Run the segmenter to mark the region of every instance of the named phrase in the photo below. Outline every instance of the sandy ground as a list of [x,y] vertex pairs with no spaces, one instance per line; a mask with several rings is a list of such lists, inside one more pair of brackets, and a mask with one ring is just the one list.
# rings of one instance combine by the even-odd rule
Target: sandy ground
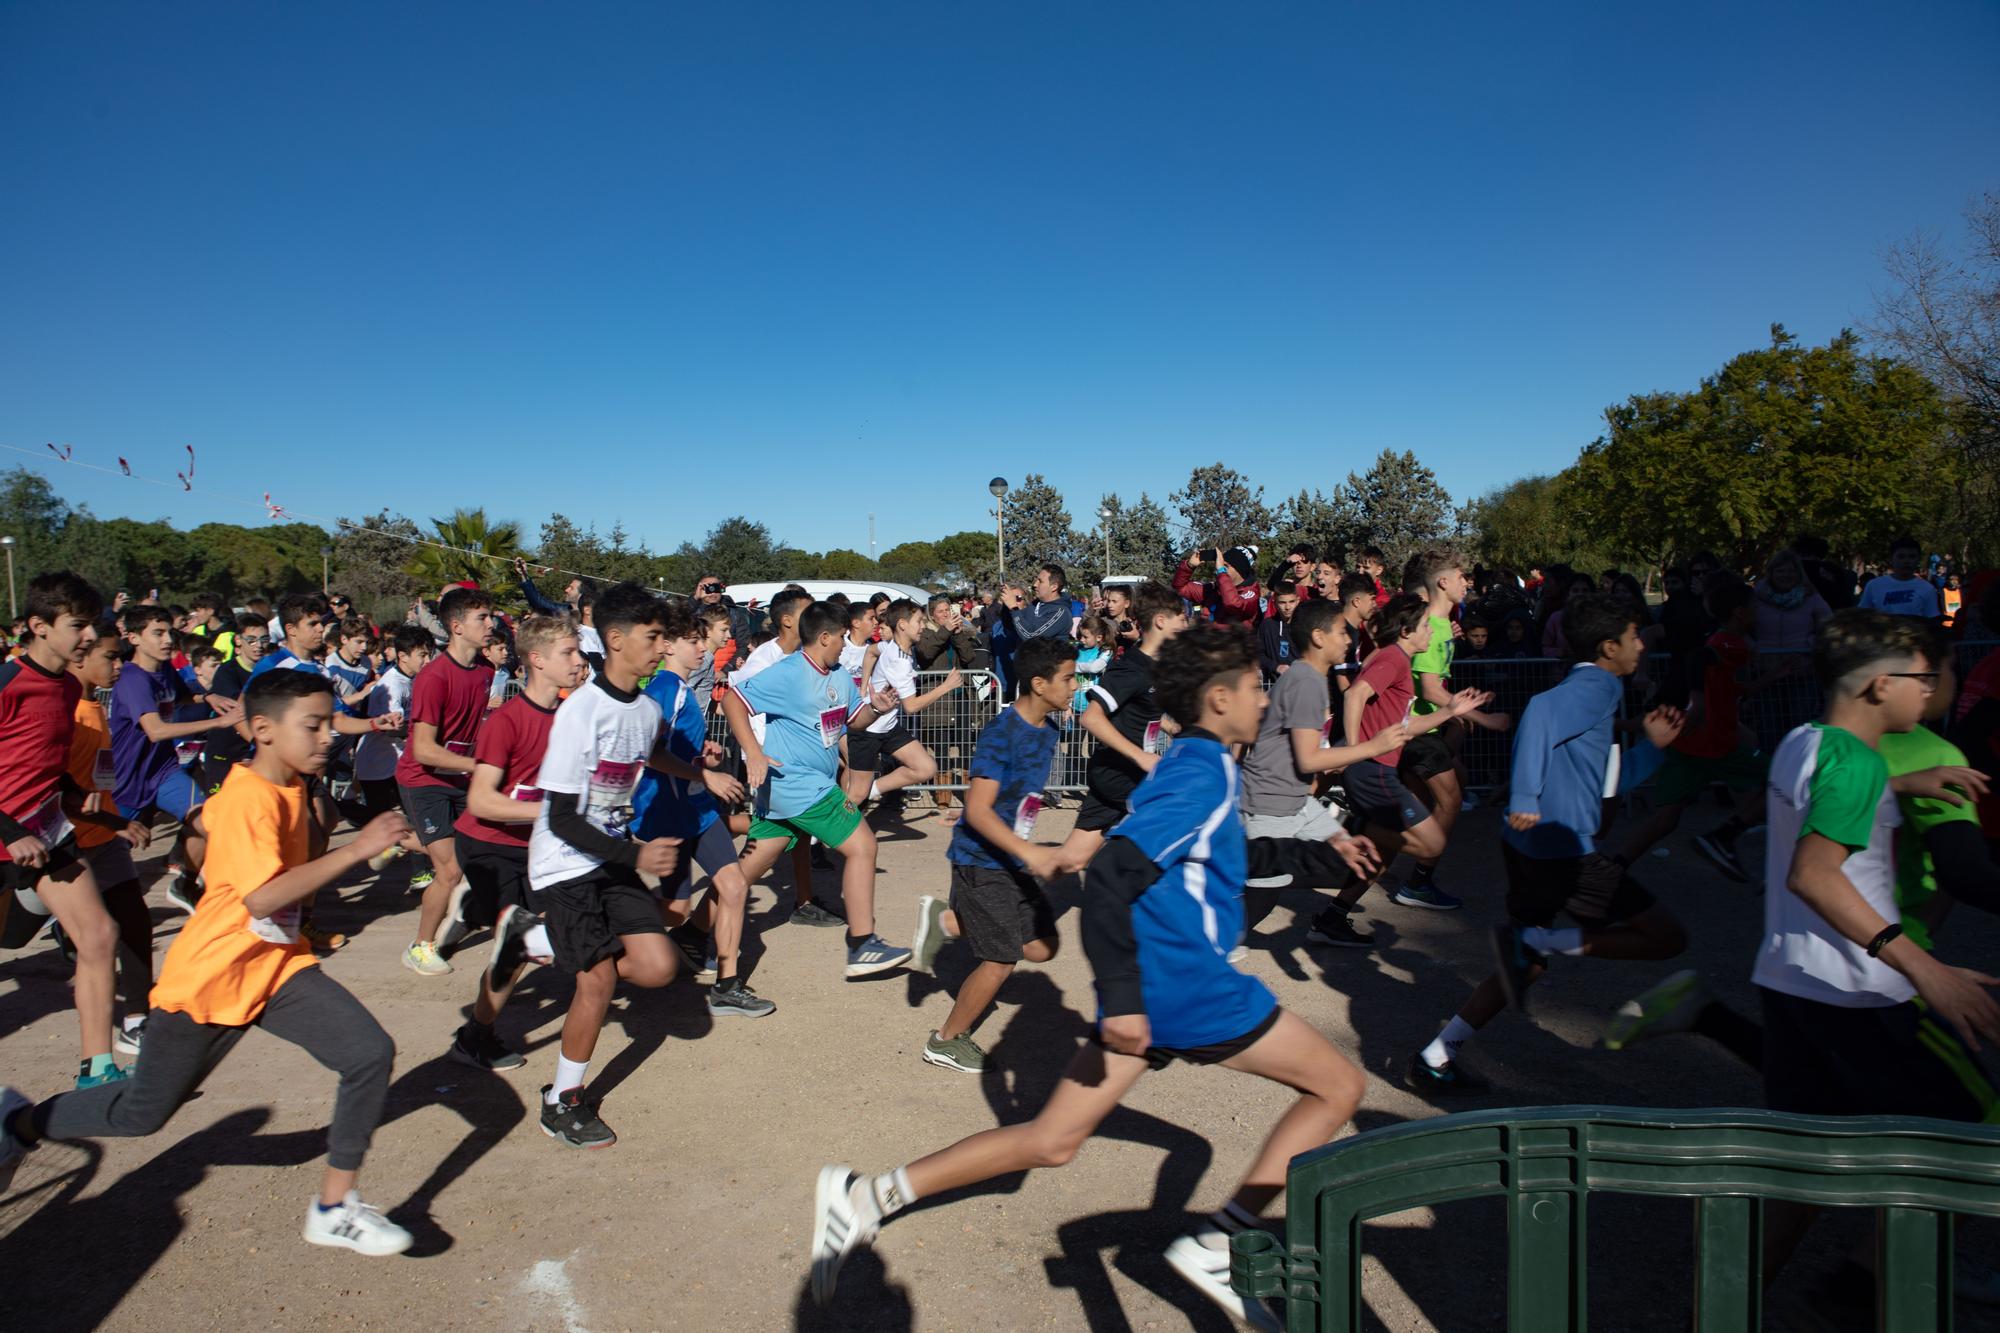
[[[803,1291],[813,1174],[829,1160],[878,1170],[1039,1107],[1086,1028],[1093,1001],[1072,912],[1057,961],[1019,971],[978,1033],[991,1055],[983,1078],[930,1068],[916,1054],[970,962],[947,948],[937,980],[911,973],[846,983],[836,932],[784,925],[791,889],[759,887],[751,907],[754,983],[781,1007],[768,1020],[711,1023],[698,986],[620,993],[592,1069],[592,1087],[621,1142],[605,1153],[563,1151],[533,1123],[535,1090],[550,1077],[568,986],[553,970],[530,975],[500,1029],[531,1055],[526,1069],[495,1076],[449,1061],[443,1054],[472,997],[486,936],[469,939],[455,976],[426,980],[398,966],[416,915],[399,866],[378,881],[344,883],[321,919],[354,939],[325,965],[381,1019],[399,1046],[395,1085],[363,1179],[365,1195],[418,1235],[408,1256],[380,1261],[304,1245],[297,1232],[317,1180],[334,1080],[295,1047],[253,1033],[164,1131],[147,1140],[49,1146],[33,1155],[0,1208],[4,1324],[66,1328],[439,1327],[610,1331],[685,1327],[974,1330],[1230,1328],[1159,1256],[1195,1212],[1216,1207],[1287,1099],[1280,1089],[1225,1070],[1179,1067],[1147,1077],[1069,1169],[1013,1178],[916,1207],[847,1267],[835,1304],[817,1311]],[[1360,1130],[1440,1113],[1400,1086],[1401,1069],[1485,969],[1485,928],[1501,914],[1497,818],[1469,811],[1442,878],[1469,906],[1450,915],[1400,908],[1372,895],[1359,922],[1379,936],[1375,952],[1308,950],[1303,939],[1315,896],[1293,891],[1253,939],[1249,967],[1371,1074]],[[1616,1054],[1596,1046],[1607,1012],[1669,966],[1576,962],[1537,989],[1532,1022],[1505,1016],[1472,1049],[1494,1090],[1468,1106],[1590,1103],[1641,1106],[1756,1105],[1757,1080],[1703,1040],[1678,1036]],[[1504,1218],[1496,1201],[1471,1201],[1371,1225],[1365,1295],[1374,1325],[1399,1330],[1504,1329]],[[1688,1205],[1599,1197],[1590,1216],[1592,1324],[1601,1329],[1687,1328],[1691,1269]],[[68,1086],[76,1038],[60,956],[40,942],[0,961],[0,1079],[38,1097]],[[1686,920],[1696,941],[1687,960],[1743,1007],[1760,900],[1711,871],[1679,837],[1641,874]],[[945,892],[944,822],[929,811],[885,831],[878,883],[883,934],[907,944],[918,894]],[[1770,1327],[1808,1327],[1797,1289],[1862,1230],[1856,1219],[1825,1225],[1772,1303]],[[1967,913],[1948,928],[1949,955],[1993,963],[2000,931]],[[154,883],[151,899],[162,952],[182,920]],[[1962,1226],[1962,1247],[1993,1257],[1993,1228]],[[1981,1308],[1960,1303],[1960,1328],[1994,1327]],[[1070,811],[1045,815],[1045,837],[1067,832]]]

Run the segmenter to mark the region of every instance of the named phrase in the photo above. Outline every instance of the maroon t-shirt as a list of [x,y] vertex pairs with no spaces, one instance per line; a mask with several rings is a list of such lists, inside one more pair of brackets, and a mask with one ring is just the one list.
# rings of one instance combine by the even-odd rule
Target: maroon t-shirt
[[[533,801],[541,799],[536,783],[556,710],[540,708],[523,694],[510,699],[490,715],[479,732],[474,757],[478,763],[500,769],[499,793],[510,800]],[[454,828],[474,840],[503,846],[526,849],[533,823],[497,823],[473,816],[469,810],[458,815]]]
[[[54,835],[69,822],[59,809],[60,792],[75,722],[75,709],[82,692],[82,682],[67,670],[52,675],[24,656],[0,664],[0,813],[37,835]],[[6,839],[0,839],[0,864],[12,860],[5,849]],[[52,846],[61,840],[57,836],[43,837]]]
[[[1357,683],[1367,683],[1375,691],[1364,704],[1360,736],[1348,738],[1351,745],[1371,739],[1408,716],[1415,695],[1410,656],[1400,647],[1392,643],[1381,648],[1369,656],[1363,664]],[[1391,769],[1398,765],[1403,747],[1375,756],[1375,761]]]
[[[480,724],[486,712],[494,668],[477,656],[471,666],[460,665],[447,651],[432,659],[414,678],[405,724],[412,733],[419,722],[435,726],[437,743],[454,753],[472,757]],[[411,787],[451,787],[463,789],[469,784],[469,773],[439,773],[416,763],[414,745],[406,745],[394,773],[399,784]]]

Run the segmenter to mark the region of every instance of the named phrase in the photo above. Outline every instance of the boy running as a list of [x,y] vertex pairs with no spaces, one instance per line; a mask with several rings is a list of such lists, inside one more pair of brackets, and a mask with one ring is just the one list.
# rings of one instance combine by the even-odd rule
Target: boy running
[[[736,671],[729,675],[730,684],[746,682],[798,650],[800,643],[798,619],[813,602],[811,595],[795,585],[789,585],[773,597],[769,607],[772,638],[752,648]],[[800,841],[792,850],[791,858],[796,904],[789,923],[822,928],[845,928],[845,919],[816,901],[813,895],[812,865],[815,851],[809,839]],[[764,717],[753,713],[749,721],[761,740],[767,726]]]
[[[642,770],[661,738],[662,712],[637,682],[660,661],[667,604],[636,584],[620,583],[598,595],[593,606],[604,652],[600,670],[559,705],[536,780],[544,795],[530,838],[529,871],[532,905],[544,921],[548,947],[556,966],[575,976],[575,992],[563,1025],[555,1078],[541,1090],[540,1128],[564,1147],[601,1150],[617,1140],[583,1094],[587,1069],[618,981],[653,989],[670,983],[677,970],[657,899],[640,875],[668,877],[680,862],[678,839],[639,841],[631,837],[634,796]],[[496,941],[490,978],[506,979],[538,942],[510,929]]]
[[[883,638],[869,647],[876,653],[868,681],[874,692],[891,691],[898,701],[896,706],[861,730],[849,732],[846,792],[858,806],[863,800],[873,801],[908,786],[926,783],[937,777],[937,764],[931,752],[913,736],[904,723],[959,687],[963,675],[954,667],[935,688],[918,694],[912,649],[923,632],[924,612],[913,600],[901,599],[890,602],[881,614]],[[878,777],[883,761],[894,761],[895,770]]]
[[930,973],[945,941],[962,939],[979,963],[964,982],[944,1023],[927,1038],[920,1056],[926,1063],[975,1075],[985,1070],[985,1052],[969,1035],[1020,960],[1043,964],[1055,958],[1059,943],[1054,912],[1038,882],[1058,878],[1061,848],[1034,843],[1033,832],[1061,734],[1058,718],[1069,708],[1076,686],[1075,649],[1062,640],[1046,637],[1027,640],[1015,653],[1018,690],[1015,701],[982,729],[972,759],[963,816],[954,827],[947,855],[951,868],[950,905],[930,895],[920,896],[914,948],[917,968]]
[[166,954],[146,1025],[144,1055],[131,1078],[31,1104],[12,1089],[0,1090],[0,1177],[40,1141],[146,1136],[160,1129],[252,1026],[300,1046],[340,1079],[329,1130],[327,1165],[317,1197],[308,1206],[303,1235],[308,1242],[381,1257],[407,1250],[412,1236],[358,1198],[356,1178],[385,1102],[394,1055],[393,1042],[359,1001],[321,969],[298,932],[299,911],[314,895],[400,836],[404,821],[394,813],[373,821],[343,848],[309,860],[310,819],[303,777],[322,772],[333,744],[331,686],[319,675],[281,670],[256,678],[245,692],[243,706],[256,746],[253,758],[233,768],[207,809],[212,838],[205,895]]
[[1084,899],[1083,940],[1096,977],[1099,1031],[1077,1051],[1056,1090],[1034,1121],[991,1129],[887,1173],[864,1177],[843,1166],[825,1166],[818,1176],[811,1247],[811,1287],[817,1301],[831,1298],[841,1263],[857,1248],[871,1244],[884,1221],[917,1200],[1006,1174],[1066,1164],[1144,1074],[1172,1063],[1223,1064],[1297,1089],[1299,1097],[1274,1126],[1233,1196],[1198,1232],[1176,1239],[1167,1251],[1168,1263],[1233,1316],[1276,1329],[1276,1319],[1264,1305],[1247,1306],[1229,1289],[1229,1236],[1262,1223],[1261,1214],[1281,1194],[1292,1157],[1326,1143],[1352,1116],[1365,1088],[1365,1076],[1304,1021],[1282,1010],[1264,984],[1233,969],[1225,960],[1241,929],[1246,847],[1236,807],[1236,773],[1229,747],[1254,741],[1265,702],[1253,638],[1225,626],[1187,631],[1161,650],[1156,681],[1166,712],[1183,726],[1177,742],[1133,795],[1131,813],[1114,830],[1093,865],[1091,889]]

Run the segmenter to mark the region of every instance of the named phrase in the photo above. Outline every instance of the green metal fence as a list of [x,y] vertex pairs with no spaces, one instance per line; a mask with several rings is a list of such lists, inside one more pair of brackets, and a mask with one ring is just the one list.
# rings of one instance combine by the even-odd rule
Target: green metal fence
[[1508,1214],[1508,1312],[1510,1333],[1582,1333],[1586,1326],[1586,1215],[1594,1191],[1695,1199],[1694,1311],[1701,1333],[1746,1333],[1761,1326],[1763,1201],[1879,1208],[1877,1327],[1899,1333],[1951,1328],[1952,1214],[2000,1216],[2000,1130],[1922,1119],[1813,1117],[1749,1110],[1677,1111],[1553,1107],[1470,1112],[1368,1132],[1294,1159],[1288,1174],[1286,1238],[1249,1232],[1234,1240],[1231,1283],[1244,1297],[1285,1297],[1289,1333],[1330,1333],[1361,1328],[1362,1226],[1371,1219],[1460,1199],[1505,1195]]

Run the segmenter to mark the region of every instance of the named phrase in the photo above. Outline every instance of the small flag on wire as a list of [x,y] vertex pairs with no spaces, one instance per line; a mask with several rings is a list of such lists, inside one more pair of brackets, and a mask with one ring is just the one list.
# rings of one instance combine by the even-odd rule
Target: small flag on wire
[[73,447],[66,444],[60,447],[51,442],[45,442],[47,447],[62,461],[71,461],[73,451]]
[[132,475],[128,461],[122,456],[118,456],[118,462],[124,475],[128,477]]
[[289,517],[287,511],[281,506],[272,502],[270,494],[267,490],[263,496],[269,519],[276,520],[282,517]]

